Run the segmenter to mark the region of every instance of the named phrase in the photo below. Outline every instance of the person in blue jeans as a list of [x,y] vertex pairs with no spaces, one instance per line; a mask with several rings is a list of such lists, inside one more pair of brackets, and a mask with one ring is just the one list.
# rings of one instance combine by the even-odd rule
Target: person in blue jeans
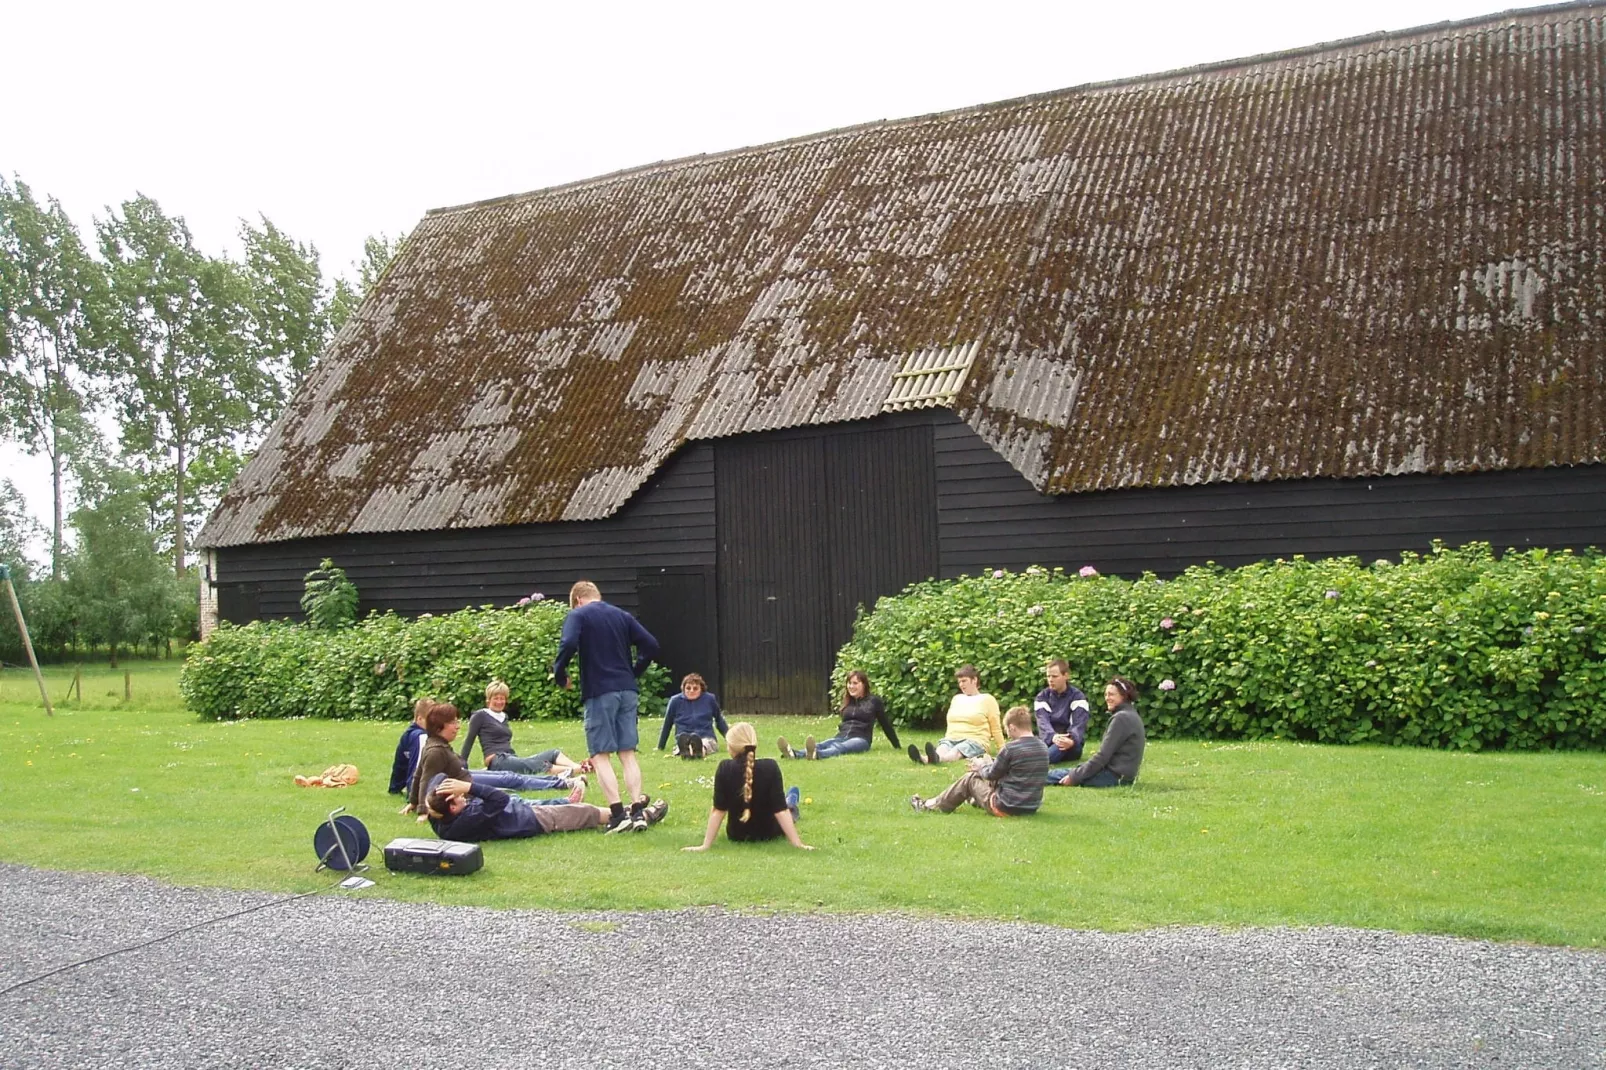
[[879,724],[894,748],[900,748],[900,742],[880,697],[872,693],[870,682],[866,674],[858,669],[848,673],[838,734],[834,737],[818,742],[812,736],[807,737],[803,751],[793,750],[783,736],[777,740],[780,756],[791,758],[826,759],[848,754],[864,753],[870,749],[875,725]]
[[678,739],[674,756],[697,759],[717,753],[716,726],[721,735],[729,731],[716,696],[706,690],[706,682],[700,674],[692,673],[683,678],[680,694],[669,698],[657,749],[663,751],[672,730]]
[[566,788],[583,790],[583,782],[552,776],[540,776],[483,770],[473,774],[452,746],[460,727],[460,713],[454,705],[430,701],[423,722],[427,735],[410,784],[408,806],[402,813],[417,812],[421,822],[427,818],[423,810],[429,782],[442,773],[453,779],[479,782],[486,786],[508,791],[534,791]]
[[[579,657],[586,741],[593,769],[611,811],[606,833],[648,828],[638,755],[638,681],[660,649],[657,641],[631,614],[603,601],[597,585],[584,579],[571,587],[569,613],[563,623],[557,658],[552,667],[555,681],[566,689],[572,686],[566,670],[572,658]],[[620,771],[630,798],[628,813],[612,765],[613,754],[619,755]]]

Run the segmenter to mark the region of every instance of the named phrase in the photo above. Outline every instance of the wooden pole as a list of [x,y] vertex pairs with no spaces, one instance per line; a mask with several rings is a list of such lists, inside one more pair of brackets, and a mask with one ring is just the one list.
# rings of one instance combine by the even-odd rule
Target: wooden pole
[[131,701],[131,671],[125,670],[125,693],[124,700],[126,704]]
[[48,717],[54,715],[44,680],[31,643],[31,639],[10,577],[9,566],[0,562],[0,578],[4,583],[9,597],[9,601],[31,666],[37,682]]

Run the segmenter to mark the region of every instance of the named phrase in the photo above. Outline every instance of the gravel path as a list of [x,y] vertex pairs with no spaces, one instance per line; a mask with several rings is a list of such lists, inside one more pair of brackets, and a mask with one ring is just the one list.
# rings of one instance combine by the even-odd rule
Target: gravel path
[[[275,906],[49,977],[0,996],[0,1067],[34,1067],[601,1068],[762,1067],[1038,1068],[1043,1067],[1531,1067],[1606,1068],[1606,954],[1337,929],[1216,931],[1184,928],[1115,935],[1000,923],[951,922],[880,916],[750,916],[714,911],[643,914],[564,914],[419,906],[335,892]],[[0,989],[81,958],[158,936],[202,919],[273,901],[276,896],[169,887],[143,878],[59,873],[0,864],[0,927],[8,951],[0,965]],[[423,1011],[420,994],[432,1004],[449,996],[449,1014]]]

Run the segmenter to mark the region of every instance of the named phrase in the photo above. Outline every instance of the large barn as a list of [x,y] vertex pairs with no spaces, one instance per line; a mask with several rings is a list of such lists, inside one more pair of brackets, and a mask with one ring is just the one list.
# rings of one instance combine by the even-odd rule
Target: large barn
[[1560,548],[1606,543],[1606,3],[1577,3],[1371,37],[658,164],[550,189],[428,213],[204,527],[209,613],[234,621],[295,615],[303,574],[327,556],[349,569],[368,607],[419,613],[563,592],[586,576],[660,635],[672,671],[701,670],[737,713],[816,709],[857,607],[924,577],[1031,564],[1170,574],[1207,559],[1230,565],[1286,554],[1387,556],[1442,540]]

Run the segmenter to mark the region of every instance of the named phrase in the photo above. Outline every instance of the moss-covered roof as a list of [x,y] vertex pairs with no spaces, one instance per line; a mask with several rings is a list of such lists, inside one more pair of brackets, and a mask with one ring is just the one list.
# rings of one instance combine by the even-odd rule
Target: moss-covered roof
[[1591,2],[1513,13],[670,162],[546,190],[428,213],[206,524],[200,543],[219,546],[335,533],[464,527],[606,517],[686,440],[871,417],[884,410],[898,373],[918,360],[958,382],[912,404],[947,404],[1044,492],[1310,477],[1505,469],[1606,461],[1606,4]]

